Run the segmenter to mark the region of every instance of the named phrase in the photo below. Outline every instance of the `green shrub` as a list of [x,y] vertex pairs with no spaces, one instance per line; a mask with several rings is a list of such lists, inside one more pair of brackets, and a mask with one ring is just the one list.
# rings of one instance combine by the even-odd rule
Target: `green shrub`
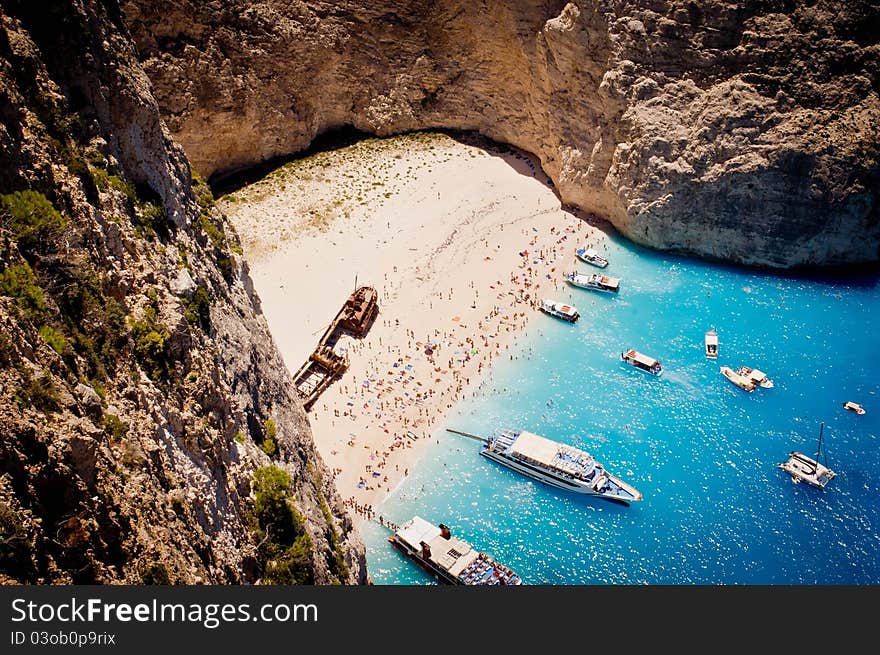
[[43,194],[30,190],[0,195],[0,210],[4,224],[18,244],[21,251],[28,254],[51,250],[67,225],[67,221]]
[[44,325],[39,330],[40,337],[54,350],[59,354],[63,355],[70,352],[70,344],[62,333],[50,326]]
[[245,442],[246,438],[244,433],[242,430],[238,430],[234,436],[235,441],[242,446]]
[[16,304],[24,313],[27,318],[36,323],[40,323],[48,311],[41,288],[37,284],[32,270],[29,264],[25,263],[20,265],[12,266],[0,271],[0,294],[13,298]]
[[44,371],[44,376],[35,379],[28,369],[21,369],[22,383],[15,395],[16,402],[23,407],[31,406],[44,413],[57,412],[60,408],[60,399],[57,391],[48,373]]
[[117,416],[109,413],[105,415],[103,423],[104,430],[114,439],[118,441],[123,439],[127,435],[130,425]]
[[134,353],[137,360],[149,377],[156,382],[166,382],[170,380],[173,363],[170,345],[171,333],[166,327],[158,322],[155,307],[146,307],[144,314],[146,319],[132,323],[132,330],[134,341]]
[[142,574],[143,585],[170,585],[171,583],[166,567],[161,562],[150,564]]
[[284,585],[309,585],[314,584],[314,574],[311,559],[312,546],[311,540],[307,534],[303,534],[295,540],[294,544],[276,555],[267,563],[264,575],[264,582],[271,584]]
[[4,502],[0,501],[0,570],[17,578],[25,571],[30,568],[30,545],[27,531],[18,513]]
[[303,532],[303,519],[291,504],[289,487],[291,480],[289,473],[271,465],[256,470],[254,474],[254,513],[261,531],[265,533],[272,542],[286,546],[292,545],[295,538]]
[[214,247],[223,250],[226,245],[226,238],[224,233],[220,227],[212,220],[208,214],[203,213],[200,217],[199,222],[201,228],[208,237]]
[[274,466],[268,466],[257,470],[254,474],[254,514],[257,521],[260,543],[259,554],[264,566],[264,581],[273,584],[314,584],[314,574],[311,561],[312,543],[304,528],[304,520],[290,502],[290,475]]
[[191,325],[199,324],[206,333],[211,330],[210,311],[211,299],[207,289],[200,285],[196,290],[191,299],[186,301],[186,306],[185,317]]

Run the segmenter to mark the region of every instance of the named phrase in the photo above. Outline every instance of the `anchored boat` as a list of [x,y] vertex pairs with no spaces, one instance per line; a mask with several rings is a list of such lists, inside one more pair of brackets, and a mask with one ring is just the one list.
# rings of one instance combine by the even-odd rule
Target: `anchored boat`
[[592,274],[585,274],[577,272],[564,273],[564,279],[571,285],[581,288],[603,292],[617,293],[619,290],[620,279],[596,273]]
[[774,388],[774,383],[767,376],[765,373],[757,369],[750,368],[745,366],[742,366],[737,369],[738,374],[748,379],[755,384],[763,388]]
[[573,323],[577,321],[579,317],[579,313],[576,308],[571,305],[547,299],[541,301],[540,310],[550,315],[567,321]]
[[848,410],[856,413],[860,415],[865,414],[866,410],[862,406],[857,403],[850,401],[846,401],[848,402],[843,403],[843,407]]
[[662,367],[660,362],[633,349],[621,353],[622,360],[628,364],[638,369],[645,371],[654,375],[660,375],[662,372]]
[[609,263],[608,259],[599,254],[594,248],[583,248],[583,247],[576,250],[576,256],[582,261],[601,268],[607,267]]
[[824,421],[820,426],[819,442],[815,459],[809,457],[800,452],[791,452],[789,460],[783,463],[778,464],[778,467],[790,474],[793,484],[804,482],[816,488],[824,489],[828,482],[835,477],[836,473],[818,461],[822,448],[822,439],[824,427]]
[[720,372],[729,380],[734,384],[744,390],[750,392],[754,391],[757,385],[749,378],[727,366],[720,367]]
[[718,355],[718,336],[716,331],[713,329],[705,332],[705,352],[707,358],[716,359]]
[[452,536],[448,526],[442,524],[434,525],[417,515],[395,530],[394,536],[389,537],[389,542],[396,548],[442,582],[449,584],[478,586],[493,585],[522,585],[522,580],[520,576],[488,555],[477,551],[467,542]]
[[482,441],[481,455],[526,476],[557,488],[589,496],[595,496],[623,504],[641,500],[643,495],[632,486],[610,473],[588,452],[527,431],[506,429],[498,431],[493,437],[485,439],[455,430],[449,431]]

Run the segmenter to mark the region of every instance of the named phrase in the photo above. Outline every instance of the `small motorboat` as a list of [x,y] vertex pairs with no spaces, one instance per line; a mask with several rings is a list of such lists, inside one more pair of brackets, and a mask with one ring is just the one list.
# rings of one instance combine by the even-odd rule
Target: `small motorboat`
[[856,413],[857,414],[862,415],[866,413],[866,410],[862,406],[857,403],[850,401],[846,401],[848,402],[843,403],[843,407],[848,410]]
[[609,263],[608,259],[599,254],[594,248],[580,248],[576,250],[576,256],[582,261],[601,268],[607,267]]
[[755,390],[756,384],[750,379],[742,375],[738,372],[727,366],[720,367],[720,372],[735,385],[746,391],[751,392]]
[[705,332],[705,353],[707,358],[716,359],[718,355],[718,336],[716,331],[713,329]]

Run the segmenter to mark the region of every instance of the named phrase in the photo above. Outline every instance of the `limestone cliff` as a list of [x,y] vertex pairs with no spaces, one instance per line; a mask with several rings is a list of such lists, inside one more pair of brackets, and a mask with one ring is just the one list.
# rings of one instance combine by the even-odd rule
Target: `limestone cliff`
[[877,262],[880,233],[877,205],[880,105],[878,85],[880,7],[870,0],[836,0],[741,2],[722,0],[537,0],[533,2],[488,0],[291,1],[287,0],[122,0],[124,12],[169,127],[204,176],[249,166],[271,157],[299,151],[325,130],[348,125],[380,135],[429,127],[474,130],[537,154],[564,201],[608,220],[632,240],[652,246],[744,263],[777,267]]
[[0,583],[133,583],[366,582],[364,549],[313,446],[306,419],[264,320],[234,233],[204,185],[193,179],[184,151],[171,140],[116,3],[82,0],[49,3],[11,0],[0,5],[0,422]]

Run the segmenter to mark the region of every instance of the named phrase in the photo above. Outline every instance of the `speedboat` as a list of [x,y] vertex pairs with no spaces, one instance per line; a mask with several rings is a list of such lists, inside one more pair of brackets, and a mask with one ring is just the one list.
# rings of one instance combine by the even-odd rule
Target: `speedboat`
[[745,366],[742,366],[737,369],[737,373],[753,382],[755,384],[764,388],[774,388],[774,383],[767,376],[765,373],[757,369],[750,368]]
[[725,366],[720,367],[720,372],[735,385],[746,391],[751,392],[755,390],[756,385],[752,380],[729,367]]
[[848,410],[856,413],[857,414],[861,415],[865,414],[865,410],[862,406],[857,403],[850,401],[845,402],[847,403],[843,403],[843,407]]
[[541,301],[540,310],[550,315],[557,317],[572,323],[576,322],[579,317],[579,313],[574,306],[560,302],[547,299]]
[[582,261],[601,268],[607,267],[609,263],[608,259],[599,254],[594,248],[580,248],[576,250],[576,256]]
[[713,329],[705,332],[705,352],[707,358],[716,359],[718,354],[718,336],[716,331]]

